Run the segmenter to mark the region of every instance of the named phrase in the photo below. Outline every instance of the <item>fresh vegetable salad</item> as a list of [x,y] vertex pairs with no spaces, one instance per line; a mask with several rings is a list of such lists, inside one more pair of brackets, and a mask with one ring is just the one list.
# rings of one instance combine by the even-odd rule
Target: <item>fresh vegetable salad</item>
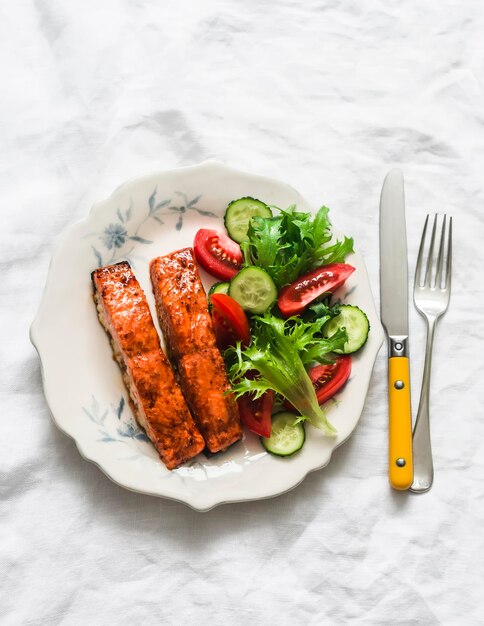
[[260,436],[262,445],[270,453],[279,456],[291,456],[304,446],[306,421],[328,436],[335,436],[336,430],[328,419],[323,405],[343,387],[351,374],[351,355],[364,346],[370,330],[367,315],[358,307],[333,301],[333,294],[356,270],[344,261],[353,251],[353,239],[344,237],[336,242],[333,237],[328,207],[322,207],[315,215],[297,210],[296,206],[283,209],[267,205],[259,199],[244,197],[232,201],[226,209],[224,221],[227,233],[206,229],[199,230],[195,236],[194,249],[197,260],[204,269],[219,280],[208,292],[209,306],[219,347],[223,352],[233,392],[237,400],[242,421],[249,430]]

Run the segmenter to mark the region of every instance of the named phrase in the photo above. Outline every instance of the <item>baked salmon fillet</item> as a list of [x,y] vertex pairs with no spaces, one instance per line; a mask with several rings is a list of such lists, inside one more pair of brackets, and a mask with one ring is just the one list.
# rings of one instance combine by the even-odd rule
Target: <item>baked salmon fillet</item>
[[176,361],[182,356],[194,352],[216,347],[216,342],[210,314],[209,314],[206,294],[200,279],[192,248],[186,248],[152,260],[150,264],[150,271],[159,322],[165,340],[167,352],[171,360]]
[[223,450],[241,438],[242,433],[240,423],[237,404],[232,394],[226,392],[230,392],[230,386],[226,375],[224,362],[218,348],[209,349],[185,355],[179,359],[177,368],[180,385],[184,393],[189,408],[205,440],[208,449],[212,452]]
[[186,248],[167,255],[153,259],[150,265],[150,271],[159,322],[165,339],[168,355],[177,373],[178,379],[189,408],[205,440],[208,450],[213,453],[223,450],[240,439],[242,432],[237,406],[232,394],[228,393],[230,387],[223,360],[217,347],[205,291],[201,282],[192,248]]
[[128,391],[137,421],[145,430],[167,468],[171,470],[200,453],[205,447],[204,440],[191,415],[166,356],[162,350],[145,295],[128,262],[123,262],[100,268],[92,273],[94,296],[99,319],[110,339],[114,356],[121,369],[124,382]]

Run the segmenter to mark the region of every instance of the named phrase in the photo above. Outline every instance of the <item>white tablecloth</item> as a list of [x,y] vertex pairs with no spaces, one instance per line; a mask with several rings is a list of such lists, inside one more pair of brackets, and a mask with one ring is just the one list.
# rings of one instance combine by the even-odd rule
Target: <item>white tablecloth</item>
[[[484,147],[484,10],[481,2],[313,1],[260,2],[256,0],[149,2],[19,0],[0,7],[0,65],[2,80],[0,103],[1,290],[0,309],[1,398],[0,495],[0,623],[6,625],[237,624],[435,624],[466,625],[483,623],[484,420],[482,410],[483,335]],[[296,489],[276,499],[221,507],[202,515],[181,504],[126,492],[81,458],[74,443],[55,428],[43,397],[39,362],[27,335],[43,289],[53,248],[64,228],[87,214],[91,204],[131,176],[211,159],[290,182],[316,206],[329,204],[336,226],[354,237],[365,258],[378,300],[378,201],[384,173],[394,165],[405,171],[410,270],[413,274],[418,238],[427,211],[450,211],[455,217],[455,260],[452,304],[438,331],[433,370],[431,410],[436,477],[432,491],[423,497],[390,491],[387,481],[386,349],[379,354],[361,421],[351,440],[336,452],[329,467],[311,475]],[[417,407],[423,360],[424,324],[412,306],[410,310],[414,413]]]

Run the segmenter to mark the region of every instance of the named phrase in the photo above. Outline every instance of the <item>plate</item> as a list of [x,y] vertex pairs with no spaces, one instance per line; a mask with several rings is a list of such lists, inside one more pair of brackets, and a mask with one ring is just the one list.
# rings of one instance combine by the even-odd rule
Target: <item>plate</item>
[[[245,434],[244,439],[225,452],[208,458],[202,455],[174,471],[168,471],[144,433],[137,425],[130,409],[119,369],[113,360],[108,340],[98,321],[92,298],[90,272],[99,266],[129,260],[146,295],[156,324],[156,314],[147,265],[152,258],[192,244],[195,233],[200,227],[223,228],[223,215],[229,200],[246,195],[257,197],[269,204],[285,207],[295,203],[300,210],[310,210],[309,205],[297,191],[282,182],[235,170],[218,163],[208,162],[199,165],[153,174],[128,182],[117,189],[109,198],[94,205],[88,217],[65,232],[53,256],[40,308],[31,328],[31,339],[41,359],[45,395],[55,422],[60,429],[74,439],[82,456],[96,464],[113,481],[129,490],[182,501],[197,510],[207,510],[222,503],[245,501],[275,496],[297,486],[309,472],[322,468],[329,462],[334,449],[345,441],[355,429],[362,411],[375,359],[383,340],[383,331],[377,315],[363,258],[357,251],[349,260],[357,269],[337,296],[361,307],[368,315],[371,326],[369,340],[361,353],[354,357],[351,378],[334,402],[329,403],[329,418],[339,432],[335,439],[325,438],[320,431],[308,426],[306,444],[300,453],[285,460],[265,453],[256,435]],[[202,281],[207,289],[215,281],[201,270]],[[337,211],[332,209],[332,219],[337,222]]]

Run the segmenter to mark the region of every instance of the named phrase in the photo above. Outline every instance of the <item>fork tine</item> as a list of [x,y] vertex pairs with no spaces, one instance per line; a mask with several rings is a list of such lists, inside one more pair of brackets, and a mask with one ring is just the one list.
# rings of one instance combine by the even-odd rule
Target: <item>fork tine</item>
[[446,215],[444,214],[442,226],[441,231],[439,249],[437,265],[437,269],[435,279],[435,288],[441,288],[442,274],[443,270],[444,254],[445,234],[446,224]]
[[421,274],[422,266],[423,252],[425,244],[426,234],[429,219],[429,215],[427,215],[422,233],[418,254],[417,262],[415,272],[415,284],[421,287]]
[[435,241],[436,228],[437,222],[437,214],[435,214],[434,219],[432,230],[430,245],[427,262],[426,270],[425,275],[424,286],[429,286],[430,284],[431,275],[433,260],[433,253]]
[[448,235],[447,258],[447,263],[446,276],[444,288],[447,290],[449,290],[451,286],[451,281],[452,259],[452,217],[450,217],[449,222]]

